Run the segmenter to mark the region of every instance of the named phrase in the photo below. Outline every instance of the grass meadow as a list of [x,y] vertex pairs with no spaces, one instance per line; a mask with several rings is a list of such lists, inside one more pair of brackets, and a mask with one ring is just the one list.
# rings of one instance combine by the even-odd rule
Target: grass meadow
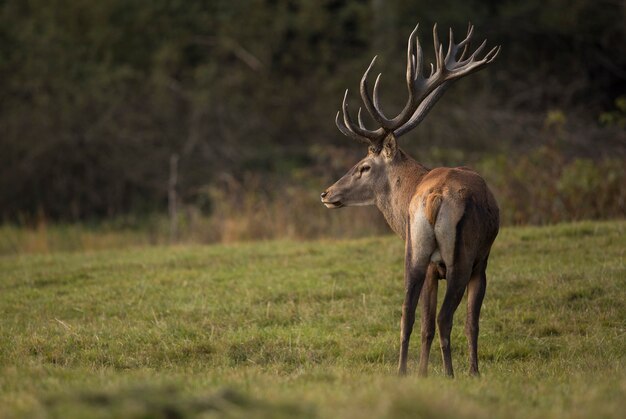
[[503,229],[495,243],[488,272],[488,289],[482,313],[479,346],[481,378],[469,378],[466,341],[463,331],[465,300],[457,312],[452,340],[456,379],[444,379],[438,347],[434,343],[428,379],[415,376],[419,345],[419,325],[413,334],[409,377],[396,377],[401,306],[403,298],[403,242],[391,236],[341,241],[274,241],[227,245],[147,246],[132,242],[114,249],[32,252],[6,251],[0,258],[0,417],[91,417],[364,418],[477,418],[584,418],[623,417],[626,407],[626,220]]

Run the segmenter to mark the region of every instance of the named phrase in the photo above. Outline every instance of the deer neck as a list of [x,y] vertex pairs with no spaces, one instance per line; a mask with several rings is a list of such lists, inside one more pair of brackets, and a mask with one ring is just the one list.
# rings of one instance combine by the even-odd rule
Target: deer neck
[[376,199],[376,205],[384,216],[388,224],[394,232],[404,239],[408,217],[409,204],[417,186],[423,177],[429,170],[419,163],[407,155],[402,150],[398,150],[397,154],[390,166],[388,170],[388,181],[377,194]]

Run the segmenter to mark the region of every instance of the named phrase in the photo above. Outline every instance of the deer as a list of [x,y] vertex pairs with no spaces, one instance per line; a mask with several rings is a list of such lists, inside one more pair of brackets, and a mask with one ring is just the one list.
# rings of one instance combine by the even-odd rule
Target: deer
[[[409,36],[407,50],[406,79],[409,99],[397,117],[388,118],[382,110],[378,94],[381,74],[377,77],[370,96],[368,77],[377,57],[373,59],[360,80],[360,94],[366,110],[379,127],[375,129],[366,128],[359,107],[356,124],[348,110],[348,89],[343,98],[342,106],[335,119],[336,124],[342,134],[368,146],[367,155],[321,194],[321,201],[328,208],[334,209],[351,206],[376,206],[382,213],[391,229],[405,241],[404,288],[405,294],[402,306],[398,374],[406,375],[409,344],[420,294],[424,294],[421,306],[421,343],[418,375],[427,376],[429,356],[437,325],[444,369],[447,376],[454,377],[450,339],[454,314],[467,289],[467,314],[465,328],[469,351],[469,374],[479,376],[477,347],[479,330],[479,318],[487,283],[486,270],[491,248],[499,230],[499,207],[485,180],[475,171],[466,167],[441,167],[430,169],[410,157],[398,145],[398,138],[415,128],[454,81],[482,69],[497,57],[501,46],[495,46],[479,58],[486,45],[486,39],[470,54],[470,42],[475,28],[470,22],[465,38],[456,44],[451,28],[446,55],[439,40],[436,23],[433,28],[435,64],[431,63],[428,77],[423,71],[423,52],[417,34],[419,23]],[[445,295],[438,313],[436,312],[438,280],[446,279]]]

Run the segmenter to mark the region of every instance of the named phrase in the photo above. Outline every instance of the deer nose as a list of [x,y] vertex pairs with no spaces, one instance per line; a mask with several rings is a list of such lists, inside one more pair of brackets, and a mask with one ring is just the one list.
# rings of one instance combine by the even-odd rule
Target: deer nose
[[322,192],[320,196],[321,196],[322,199],[328,195],[328,193],[329,192],[326,191]]

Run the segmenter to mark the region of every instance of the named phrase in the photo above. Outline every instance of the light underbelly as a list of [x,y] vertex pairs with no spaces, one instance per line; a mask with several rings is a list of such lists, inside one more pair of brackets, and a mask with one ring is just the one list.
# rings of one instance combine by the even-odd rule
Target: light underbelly
[[432,254],[430,260],[433,263],[438,264],[443,263],[443,262],[439,249],[436,249]]

